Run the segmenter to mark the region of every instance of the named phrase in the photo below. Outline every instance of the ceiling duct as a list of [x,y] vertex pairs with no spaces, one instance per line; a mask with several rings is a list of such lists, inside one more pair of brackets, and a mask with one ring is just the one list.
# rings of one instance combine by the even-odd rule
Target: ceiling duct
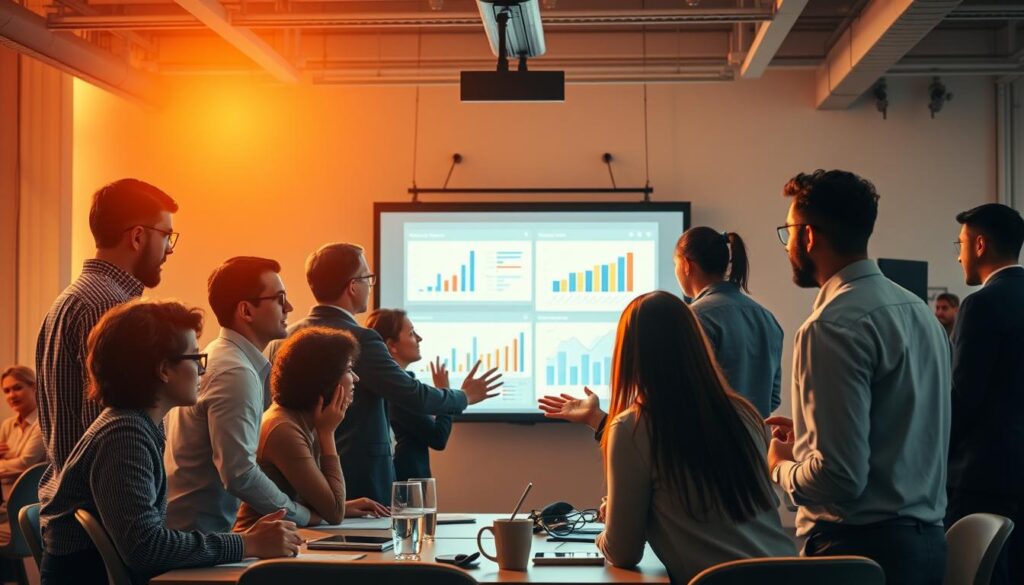
[[0,0],[0,43],[10,47],[14,50],[34,57],[60,70],[85,80],[121,96],[151,104],[159,103],[160,85],[156,77],[132,67],[126,62],[82,39],[70,33],[53,32],[48,30],[45,18],[13,2]]

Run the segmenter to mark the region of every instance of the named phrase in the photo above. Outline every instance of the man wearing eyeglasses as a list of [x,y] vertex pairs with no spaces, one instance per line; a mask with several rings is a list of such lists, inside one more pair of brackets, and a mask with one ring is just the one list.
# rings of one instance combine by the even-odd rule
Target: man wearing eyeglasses
[[964,299],[953,332],[952,432],[950,436],[947,527],[970,513],[990,513],[1007,517],[1016,524],[992,571],[991,584],[1024,583],[1024,403],[1024,279],[1024,269],[1019,260],[1024,241],[1024,219],[1018,211],[1005,205],[990,203],[960,213],[955,218],[962,227],[955,243],[967,285],[982,287]]
[[[461,413],[468,405],[490,398],[501,383],[495,368],[476,377],[476,368],[467,376],[460,390],[434,388],[412,378],[395,362],[381,337],[376,331],[360,326],[354,316],[367,310],[371,288],[376,284],[376,275],[371,273],[360,246],[346,243],[324,245],[308,258],[306,268],[307,280],[318,303],[305,318],[289,328],[289,334],[302,327],[321,326],[345,330],[353,334],[360,343],[362,351],[354,369],[360,380],[359,388],[344,420],[337,428],[335,436],[349,498],[367,497],[378,502],[389,502],[395,474],[392,457],[386,402],[416,413],[436,415]],[[276,349],[276,341],[266,350],[271,357]]]
[[247,503],[263,515],[286,509],[288,519],[301,526],[320,522],[306,507],[293,501],[264,474],[256,460],[262,414],[269,404],[269,377],[271,365],[262,352],[270,341],[287,336],[287,315],[294,309],[287,299],[278,261],[257,257],[233,257],[215,269],[208,280],[209,303],[221,327],[218,337],[203,350],[208,356],[207,371],[202,379],[197,404],[174,409],[167,416],[164,458],[168,487],[167,526],[176,530],[198,530],[202,532],[230,532],[241,502]]
[[58,478],[70,453],[85,431],[101,412],[102,406],[86,397],[87,376],[84,370],[87,335],[104,313],[116,306],[140,297],[144,289],[156,287],[161,279],[162,266],[172,252],[179,236],[173,229],[172,215],[179,209],[177,203],[166,193],[154,186],[136,179],[127,178],[105,185],[93,195],[88,221],[96,246],[95,256],[85,262],[80,276],[64,290],[51,306],[38,335],[36,357],[40,428],[50,465],[42,479],[42,486]]
[[821,170],[795,176],[783,190],[792,200],[785,225],[778,228],[780,240],[785,244],[796,284],[803,288],[819,288],[813,311],[795,336],[793,367],[793,418],[771,417],[765,422],[775,426],[767,458],[771,477],[799,507],[796,535],[806,537],[803,553],[807,556],[858,555],[869,557],[882,567],[888,584],[942,585],[947,548],[942,522],[946,506],[946,453],[950,424],[950,352],[948,339],[925,302],[886,278],[866,253],[877,215],[879,196],[871,183],[850,172]]

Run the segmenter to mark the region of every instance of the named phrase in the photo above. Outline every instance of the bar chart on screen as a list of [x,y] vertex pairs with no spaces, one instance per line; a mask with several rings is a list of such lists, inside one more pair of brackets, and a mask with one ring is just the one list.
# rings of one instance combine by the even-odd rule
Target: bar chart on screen
[[448,241],[420,241],[408,246],[406,264],[406,300],[410,302],[431,302],[454,303],[470,301],[524,302],[532,300],[532,263],[531,244],[527,241]]
[[609,397],[609,380],[611,369],[611,359],[615,338],[616,320],[600,323],[540,323],[536,324],[537,346],[537,366],[540,370],[537,395],[567,393],[581,395],[585,385],[605,400]]
[[450,385],[457,389],[477,361],[481,363],[477,375],[494,368],[501,373],[504,384],[501,389],[501,395],[481,404],[481,408],[494,409],[511,409],[533,404],[533,342],[532,327],[530,323],[510,323],[506,322],[484,323],[417,321],[414,328],[422,338],[421,349],[422,361],[413,366],[417,378],[426,381],[430,380],[429,362],[439,358],[449,371]]
[[541,311],[604,312],[620,312],[636,295],[657,289],[655,243],[648,241],[538,241],[536,245],[537,255],[536,310]]

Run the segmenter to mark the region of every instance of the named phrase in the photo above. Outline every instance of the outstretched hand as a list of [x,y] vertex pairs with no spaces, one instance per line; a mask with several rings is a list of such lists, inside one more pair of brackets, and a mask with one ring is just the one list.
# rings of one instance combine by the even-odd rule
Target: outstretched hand
[[475,375],[482,362],[478,360],[465,379],[461,388],[467,396],[468,404],[474,404],[501,394],[493,391],[504,385],[501,381],[501,374],[497,372],[498,368],[492,368],[477,378]]
[[576,423],[586,424],[596,431],[601,422],[607,414],[600,409],[599,398],[588,387],[584,387],[585,397],[581,399],[571,395],[563,393],[558,396],[549,395],[538,399],[538,406],[544,412],[545,417],[565,420]]

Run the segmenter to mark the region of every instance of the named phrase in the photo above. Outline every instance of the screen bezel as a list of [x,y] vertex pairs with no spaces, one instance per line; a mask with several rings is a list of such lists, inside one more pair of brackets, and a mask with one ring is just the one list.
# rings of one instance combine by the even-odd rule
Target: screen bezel
[[[557,212],[677,212],[683,215],[683,233],[691,226],[691,203],[684,201],[668,201],[664,202],[470,202],[464,203],[442,202],[374,202],[374,226],[373,271],[378,277],[378,283],[382,282],[380,261],[381,255],[381,215],[387,213],[426,212],[431,213],[474,212],[502,213],[545,212],[550,213]],[[513,413],[474,413],[457,415],[453,418],[457,422],[507,422],[525,424],[541,422],[564,422],[557,419],[546,418],[539,410],[537,414]],[[380,308],[380,285],[373,289],[374,307]]]

